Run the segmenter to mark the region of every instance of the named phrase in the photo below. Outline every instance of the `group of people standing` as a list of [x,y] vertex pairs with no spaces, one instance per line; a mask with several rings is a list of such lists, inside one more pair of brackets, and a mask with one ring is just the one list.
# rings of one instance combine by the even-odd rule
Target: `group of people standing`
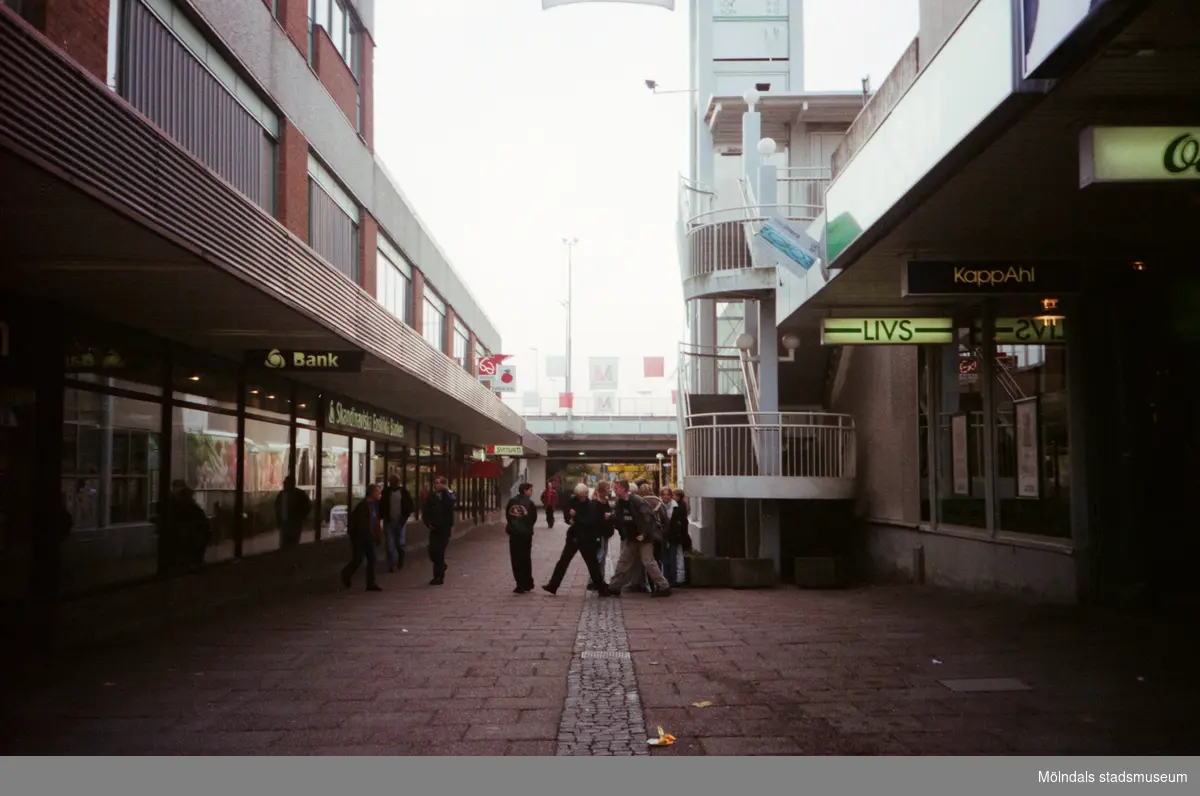
[[[676,564],[683,551],[691,549],[686,498],[682,490],[663,489],[657,497],[648,481],[641,479],[632,485],[628,480],[600,481],[593,492],[583,483],[578,484],[562,509],[562,515],[567,527],[563,550],[549,581],[541,588],[552,594],[556,593],[574,556],[579,553],[589,571],[589,590],[595,590],[602,596],[619,597],[622,589],[637,583],[657,597],[669,597],[673,586],[682,585],[683,573]],[[510,553],[517,594],[534,590],[531,556],[533,535],[538,513],[532,499],[532,484],[523,483],[506,507],[507,529],[510,540]],[[610,540],[615,535],[621,539],[621,551],[612,580],[605,583],[604,568]],[[554,527],[557,493],[549,485],[541,497],[550,529]]]

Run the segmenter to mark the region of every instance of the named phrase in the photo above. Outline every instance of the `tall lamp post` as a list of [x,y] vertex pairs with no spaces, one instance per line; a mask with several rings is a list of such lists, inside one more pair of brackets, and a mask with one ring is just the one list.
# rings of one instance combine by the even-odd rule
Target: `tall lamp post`
[[573,419],[572,365],[572,321],[573,299],[573,248],[578,242],[578,238],[563,238],[563,244],[567,247],[568,255],[568,297],[566,305],[567,313],[566,360],[566,392],[569,397],[570,403],[567,408],[567,420],[569,429]]
[[656,456],[658,467],[656,474],[656,491],[660,493],[664,483],[663,478],[663,466],[664,454],[660,452],[656,454]]
[[672,489],[679,489],[678,478],[676,471],[676,454],[677,452],[675,448],[671,448],[666,452],[670,458],[671,480],[671,485]]

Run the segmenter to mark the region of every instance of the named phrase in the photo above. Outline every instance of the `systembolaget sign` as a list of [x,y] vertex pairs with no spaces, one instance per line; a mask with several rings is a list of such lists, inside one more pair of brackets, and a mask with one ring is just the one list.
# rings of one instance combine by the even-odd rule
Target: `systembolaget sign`
[[975,263],[953,262],[910,261],[905,265],[902,290],[902,296],[1041,294],[1052,295],[1075,292],[1078,288],[1078,271],[1074,264],[1054,263],[979,262]]
[[1080,188],[1096,183],[1193,181],[1200,179],[1200,127],[1087,127],[1080,135]]
[[398,419],[369,408],[356,406],[339,398],[330,397],[326,399],[326,408],[323,414],[324,428],[328,429],[369,436],[399,439],[404,439],[404,426]]

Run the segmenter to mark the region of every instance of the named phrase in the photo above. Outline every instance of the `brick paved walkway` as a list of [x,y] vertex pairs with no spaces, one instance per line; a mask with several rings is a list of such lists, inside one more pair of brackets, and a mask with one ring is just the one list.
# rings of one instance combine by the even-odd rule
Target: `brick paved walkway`
[[[1037,608],[904,586],[813,592],[784,587],[767,591],[681,590],[667,602],[623,599],[624,616],[649,730],[661,725],[679,739],[675,745],[652,754],[719,755],[768,754],[1196,754],[1200,749],[1197,623],[1153,623],[1135,617],[1089,616],[1066,609]],[[939,683],[940,679],[1016,678],[1031,690],[960,694]]]
[[[664,728],[679,740],[650,754],[850,754],[1196,753],[1199,749],[1196,622],[1180,625],[991,602],[906,586],[809,593],[786,587],[766,591],[680,590],[666,601],[631,592],[618,601],[585,599],[586,570],[577,560],[558,594],[513,595],[505,535],[491,526],[451,542],[446,586],[428,587],[428,560],[418,552],[401,574],[381,574],[382,593],[344,592],[336,582],[109,651],[69,662],[0,705],[0,752],[46,754],[557,754],[618,752],[645,745],[632,704],[644,706],[644,729]],[[955,678],[1017,678],[1031,690],[958,694],[937,681]],[[533,561],[538,584],[547,579],[560,549],[562,530],[539,528]],[[606,733],[562,733],[586,715],[604,709]],[[632,660],[582,653],[630,650]]]
[[[572,566],[557,597],[540,592],[515,596],[504,531],[488,526],[450,543],[446,585],[429,587],[430,566],[425,552],[415,553],[400,574],[380,574],[381,593],[364,593],[361,570],[351,593],[336,583],[229,618],[206,621],[115,653],[93,656],[56,675],[57,684],[11,701],[0,729],[0,747],[9,753],[74,754],[329,754],[554,755],[587,576],[582,563]],[[561,527],[535,536],[534,568],[539,584],[547,579],[561,549]]]

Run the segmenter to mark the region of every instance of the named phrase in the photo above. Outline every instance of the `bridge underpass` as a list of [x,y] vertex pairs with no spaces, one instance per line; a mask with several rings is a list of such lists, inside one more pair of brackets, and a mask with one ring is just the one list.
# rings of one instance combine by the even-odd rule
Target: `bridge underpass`
[[550,478],[574,464],[656,464],[660,453],[666,457],[669,450],[677,446],[675,417],[576,416],[570,420],[562,416],[526,417],[527,428],[546,441],[548,449],[545,459],[528,460],[528,478],[540,488]]

